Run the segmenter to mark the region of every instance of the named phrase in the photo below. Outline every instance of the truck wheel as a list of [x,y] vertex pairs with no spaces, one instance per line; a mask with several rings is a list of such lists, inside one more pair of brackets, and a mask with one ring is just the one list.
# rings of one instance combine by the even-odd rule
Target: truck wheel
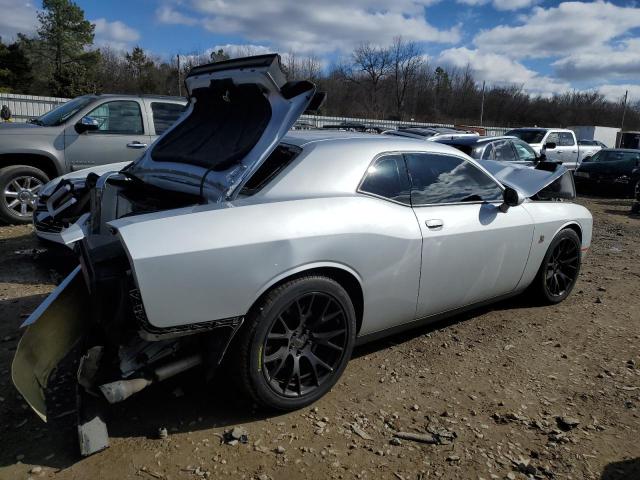
[[41,170],[34,167],[23,165],[7,166],[0,170],[0,220],[14,224],[31,222],[36,203],[38,192],[43,185],[49,181],[47,175]]
[[233,365],[239,385],[256,403],[263,407],[280,410],[292,410],[301,408],[317,400],[329,391],[341,376],[351,356],[355,342],[356,320],[355,312],[348,293],[335,281],[324,276],[309,275],[292,280],[272,290],[248,316],[233,351]]
[[562,302],[571,292],[577,280],[581,265],[581,242],[576,232],[570,228],[566,228],[558,233],[549,246],[535,279],[530,287],[530,293],[543,304],[556,304]]

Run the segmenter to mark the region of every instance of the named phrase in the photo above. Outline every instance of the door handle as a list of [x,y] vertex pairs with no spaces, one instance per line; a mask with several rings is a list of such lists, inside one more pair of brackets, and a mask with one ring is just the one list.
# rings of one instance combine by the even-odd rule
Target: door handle
[[443,226],[443,221],[440,219],[429,219],[425,221],[426,226],[430,229],[435,229],[433,230],[441,229]]
[[134,149],[146,148],[148,145],[145,143],[134,141],[135,142],[128,143],[126,146],[129,148],[136,148]]

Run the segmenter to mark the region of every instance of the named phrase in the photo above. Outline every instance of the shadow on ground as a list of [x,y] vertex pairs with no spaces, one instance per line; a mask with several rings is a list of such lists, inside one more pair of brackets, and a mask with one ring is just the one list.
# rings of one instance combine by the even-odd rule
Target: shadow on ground
[[610,463],[604,469],[601,476],[601,480],[636,480],[640,479],[640,457],[638,458]]

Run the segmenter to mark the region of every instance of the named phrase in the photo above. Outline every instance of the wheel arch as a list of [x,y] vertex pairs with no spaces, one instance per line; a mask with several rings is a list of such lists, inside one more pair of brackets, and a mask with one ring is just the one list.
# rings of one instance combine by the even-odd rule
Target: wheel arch
[[582,227],[577,222],[573,221],[566,223],[559,228],[554,232],[553,238],[555,238],[562,230],[566,229],[570,229],[574,231],[578,236],[578,237],[582,243],[583,236]]
[[356,335],[359,333],[362,326],[364,309],[364,291],[362,285],[362,279],[355,270],[343,264],[327,262],[320,262],[297,267],[281,274],[272,279],[259,291],[256,299],[248,310],[247,313],[258,307],[263,299],[270,291],[287,282],[300,277],[310,275],[318,275],[327,277],[337,282],[341,287],[345,289],[351,300],[356,314]]
[[56,160],[43,153],[38,154],[30,153],[14,153],[10,154],[0,154],[0,168],[12,166],[26,165],[40,169],[51,179],[58,177],[63,173],[58,168]]

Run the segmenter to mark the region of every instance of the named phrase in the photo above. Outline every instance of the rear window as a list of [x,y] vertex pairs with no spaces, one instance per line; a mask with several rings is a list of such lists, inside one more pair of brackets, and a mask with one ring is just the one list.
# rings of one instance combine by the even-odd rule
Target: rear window
[[170,127],[179,117],[186,108],[186,105],[176,104],[177,103],[152,102],[151,107],[155,129],[156,134],[160,135]]
[[301,151],[300,148],[289,145],[279,145],[253,174],[241,189],[240,195],[250,196],[261,190],[297,157]]

